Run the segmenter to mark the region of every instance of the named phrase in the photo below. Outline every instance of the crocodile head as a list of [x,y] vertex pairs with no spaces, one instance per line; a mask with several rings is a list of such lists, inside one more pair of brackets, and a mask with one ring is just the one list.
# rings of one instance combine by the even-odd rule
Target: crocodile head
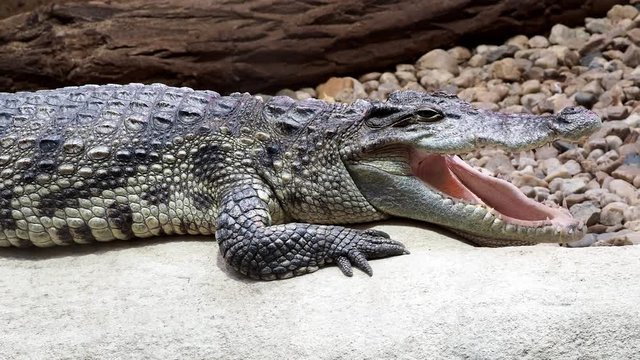
[[584,226],[564,208],[547,206],[527,197],[516,187],[507,181],[486,175],[467,164],[456,155],[487,147],[516,151],[530,150],[557,139],[578,140],[594,132],[602,124],[597,115],[583,108],[567,108],[555,115],[506,114],[477,109],[455,96],[442,93],[427,94],[409,91],[393,93],[387,102],[373,103],[367,114],[344,147],[341,155],[355,183],[365,198],[379,211],[392,216],[415,219],[441,225],[480,245],[490,246],[521,245],[548,242],[569,242],[582,236]]

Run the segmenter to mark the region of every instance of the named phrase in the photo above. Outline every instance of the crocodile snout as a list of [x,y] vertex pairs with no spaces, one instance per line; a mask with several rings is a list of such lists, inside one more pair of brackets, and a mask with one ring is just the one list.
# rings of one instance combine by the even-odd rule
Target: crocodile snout
[[564,139],[575,141],[591,134],[601,127],[601,118],[594,112],[582,107],[567,107],[554,116],[549,126],[558,136]]

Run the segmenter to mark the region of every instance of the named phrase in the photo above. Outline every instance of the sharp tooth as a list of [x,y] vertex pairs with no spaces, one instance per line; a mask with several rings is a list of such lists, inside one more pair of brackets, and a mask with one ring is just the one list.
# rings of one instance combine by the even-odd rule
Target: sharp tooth
[[516,226],[512,224],[507,224],[505,228],[505,230],[509,233],[514,233],[516,230]]
[[493,225],[492,223],[491,228],[493,230],[501,229],[503,226],[503,221],[501,219],[497,218],[493,221]]
[[494,215],[489,211],[488,210],[484,216],[483,221],[486,222],[487,222],[493,219],[494,217]]
[[470,217],[473,219],[483,219],[486,213],[486,209],[480,206],[474,206],[474,208],[473,212]]
[[465,212],[470,214],[470,215],[479,207],[472,205],[466,205],[464,208],[464,210]]
[[454,201],[448,198],[446,198],[442,201],[443,205],[449,206],[453,205]]

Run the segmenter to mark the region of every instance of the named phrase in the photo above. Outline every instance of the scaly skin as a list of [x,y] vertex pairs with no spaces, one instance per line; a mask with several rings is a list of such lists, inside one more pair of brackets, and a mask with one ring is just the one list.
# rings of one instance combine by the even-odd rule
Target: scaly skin
[[[215,235],[225,259],[235,270],[257,279],[277,279],[311,272],[328,262],[335,262],[347,276],[352,274],[352,264],[371,275],[367,259],[407,253],[403,245],[379,231],[348,229],[338,224],[365,222],[400,216],[435,222],[459,231],[471,238],[538,242],[538,237],[484,225],[478,217],[426,204],[437,191],[424,184],[412,184],[411,150],[444,154],[469,150],[481,145],[495,145],[511,149],[530,148],[558,137],[575,138],[591,132],[600,121],[583,111],[548,122],[548,128],[501,125],[515,135],[510,140],[472,127],[462,130],[460,119],[468,121],[481,114],[456,98],[441,94],[397,93],[386,103],[358,101],[351,105],[329,104],[315,100],[297,102],[285,97],[275,97],[266,102],[244,93],[222,97],[215,92],[163,86],[133,84],[75,87],[30,93],[0,94],[0,246],[51,246],[177,234]],[[479,208],[483,206],[439,193],[439,202],[447,200]],[[488,112],[489,119],[505,122],[506,116]],[[423,209],[403,209],[398,200]],[[555,241],[564,240],[571,225]],[[446,123],[452,119],[459,121],[456,126]]]

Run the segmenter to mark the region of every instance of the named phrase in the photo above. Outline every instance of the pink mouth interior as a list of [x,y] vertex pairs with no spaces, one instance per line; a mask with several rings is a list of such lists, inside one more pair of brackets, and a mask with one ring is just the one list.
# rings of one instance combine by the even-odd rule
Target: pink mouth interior
[[411,166],[413,173],[429,186],[453,198],[461,199],[466,202],[484,204],[498,212],[503,220],[515,224],[529,226],[537,226],[553,224],[567,226],[574,222],[572,218],[567,212],[557,208],[551,208],[525,196],[519,189],[507,181],[483,174],[467,164],[456,156],[433,154],[414,152],[411,157]]

